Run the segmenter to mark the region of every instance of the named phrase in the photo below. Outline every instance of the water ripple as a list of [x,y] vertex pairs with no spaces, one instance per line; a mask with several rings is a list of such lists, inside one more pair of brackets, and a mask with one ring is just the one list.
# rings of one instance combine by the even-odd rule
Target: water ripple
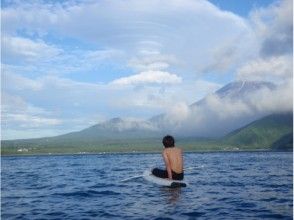
[[78,197],[93,197],[98,195],[103,196],[103,195],[108,196],[118,195],[121,194],[113,191],[108,190],[102,191],[88,190],[86,191],[76,191],[72,192],[58,193],[53,193],[52,196],[62,196],[69,197],[67,196]]

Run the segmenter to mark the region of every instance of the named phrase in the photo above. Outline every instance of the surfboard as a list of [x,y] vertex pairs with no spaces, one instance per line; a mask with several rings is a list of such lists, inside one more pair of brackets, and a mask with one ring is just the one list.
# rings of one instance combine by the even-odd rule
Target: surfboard
[[157,177],[152,174],[151,170],[145,170],[143,173],[143,178],[148,181],[158,185],[165,186],[173,188],[178,187],[186,187],[188,185],[185,181],[181,180],[173,180],[161,178]]

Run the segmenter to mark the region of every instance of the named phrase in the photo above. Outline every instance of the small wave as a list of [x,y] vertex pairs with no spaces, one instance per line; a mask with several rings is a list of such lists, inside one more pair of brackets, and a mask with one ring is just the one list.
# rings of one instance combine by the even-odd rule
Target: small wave
[[17,196],[4,196],[2,195],[1,199],[25,199],[40,198],[44,198],[47,196],[43,195],[35,195],[25,196],[21,195]]
[[82,164],[78,163],[74,163],[70,165],[71,167],[82,166]]
[[58,212],[50,212],[45,214],[45,215],[55,217],[61,217],[66,215],[66,213],[57,211]]
[[232,198],[224,197],[217,200],[221,202],[222,202],[230,200]]
[[277,199],[273,197],[272,198],[260,199],[260,201],[268,202],[275,201]]
[[244,168],[235,168],[232,170],[237,171],[242,171],[247,169]]
[[126,171],[130,169],[127,168],[116,168],[112,169],[112,171]]
[[261,184],[259,185],[266,188],[275,189],[286,189],[290,188],[288,184]]
[[193,212],[183,213],[183,215],[191,217],[199,217],[205,215],[205,213],[203,212],[199,212],[195,211]]
[[165,217],[157,217],[159,218],[155,218],[155,220],[173,220],[173,218]]
[[102,188],[109,187],[113,187],[117,186],[117,185],[109,183],[109,184],[102,183],[98,183],[96,184],[89,187],[89,188],[93,189]]
[[289,203],[293,200],[287,199],[277,199],[276,202],[279,203],[285,203],[289,202]]
[[[258,215],[255,217],[270,219],[287,219],[287,216],[286,216],[279,214],[261,214],[263,215]],[[289,219],[292,219],[292,217],[288,216]]]
[[113,213],[108,212],[104,211],[100,211],[98,215],[100,217],[112,218],[116,218],[120,217],[120,216]]
[[212,186],[216,186],[229,187],[245,187],[245,184],[244,183],[231,181],[231,182],[218,181],[216,182],[212,182],[206,185]]
[[255,203],[245,202],[241,202],[236,204],[237,206],[243,208],[241,209],[248,208],[255,208],[257,205]]
[[85,191],[77,191],[73,192],[59,193],[55,193],[51,195],[56,196],[64,196],[69,197],[67,196],[76,197],[91,197],[99,195],[102,196],[100,195],[110,196],[119,195],[120,193],[108,190],[102,191],[89,190]]

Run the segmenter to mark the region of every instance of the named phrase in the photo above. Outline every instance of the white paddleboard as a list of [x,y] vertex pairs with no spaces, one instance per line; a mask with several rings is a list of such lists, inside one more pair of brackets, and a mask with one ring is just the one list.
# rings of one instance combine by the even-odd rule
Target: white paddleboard
[[188,185],[185,181],[181,180],[173,180],[161,178],[157,177],[152,174],[151,170],[147,170],[143,172],[143,178],[148,181],[158,185],[172,187],[172,188],[177,187],[186,187]]

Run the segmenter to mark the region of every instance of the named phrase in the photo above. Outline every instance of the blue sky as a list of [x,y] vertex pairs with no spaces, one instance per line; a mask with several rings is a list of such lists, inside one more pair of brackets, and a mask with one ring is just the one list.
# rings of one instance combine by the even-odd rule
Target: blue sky
[[208,0],[222,10],[230,11],[243,17],[248,17],[248,16],[252,10],[261,8],[262,7],[266,7],[273,3],[275,1],[271,0],[237,0],[239,1],[233,0]]
[[187,106],[234,80],[266,80],[281,84],[292,80],[292,33],[293,29],[292,14],[292,1],[243,0],[239,1],[231,0],[162,0],[139,1],[133,0],[119,1],[2,1],[1,14],[2,34],[1,38],[2,48],[1,70],[2,132],[2,139],[26,138],[56,135],[75,130],[81,129],[113,117],[123,117],[147,119],[157,114],[168,111],[174,106]]

